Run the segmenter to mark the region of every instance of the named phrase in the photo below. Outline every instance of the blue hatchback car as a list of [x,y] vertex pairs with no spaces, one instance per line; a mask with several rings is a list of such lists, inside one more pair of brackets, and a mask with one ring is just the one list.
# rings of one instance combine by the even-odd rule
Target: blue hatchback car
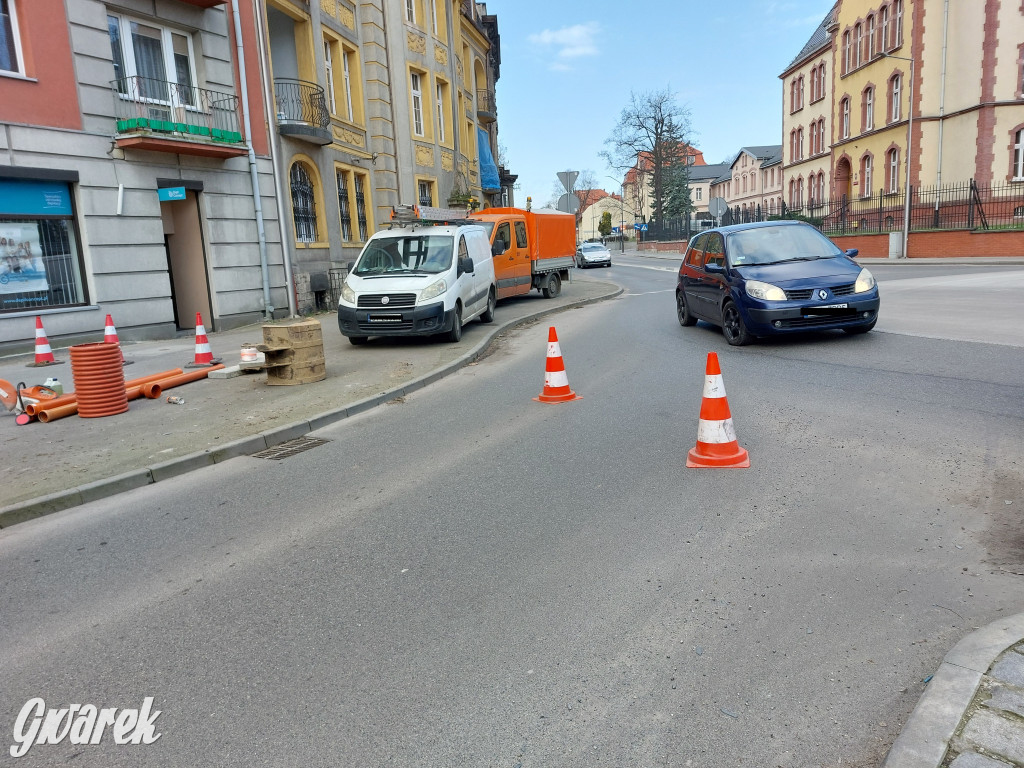
[[729,345],[744,345],[761,336],[816,330],[840,329],[853,334],[870,332],[876,322],[881,299],[872,274],[851,260],[857,250],[843,251],[811,225],[796,221],[771,221],[721,227],[701,233],[691,240],[679,271],[676,298],[678,318],[682,326],[693,326],[699,319],[720,326]]

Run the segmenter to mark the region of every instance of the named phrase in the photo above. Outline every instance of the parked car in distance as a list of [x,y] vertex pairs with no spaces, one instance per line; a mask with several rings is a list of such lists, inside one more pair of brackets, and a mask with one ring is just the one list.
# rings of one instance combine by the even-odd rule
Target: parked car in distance
[[720,326],[729,345],[744,345],[762,336],[819,330],[840,329],[852,334],[866,333],[875,326],[880,304],[879,292],[871,272],[852,261],[858,250],[843,251],[811,225],[797,221],[771,221],[720,227],[699,234],[690,241],[679,271],[676,292],[677,315],[681,326],[693,326],[699,319]]
[[606,246],[599,242],[586,242],[581,244],[577,252],[577,266],[582,269],[591,266],[611,266],[611,258],[610,251]]

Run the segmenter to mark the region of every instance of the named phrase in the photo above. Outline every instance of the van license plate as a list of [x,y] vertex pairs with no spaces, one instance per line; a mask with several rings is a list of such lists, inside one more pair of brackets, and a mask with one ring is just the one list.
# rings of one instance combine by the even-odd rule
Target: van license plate
[[367,316],[367,323],[374,323],[383,324],[390,323],[398,323],[402,322],[402,316],[399,314],[371,314]]

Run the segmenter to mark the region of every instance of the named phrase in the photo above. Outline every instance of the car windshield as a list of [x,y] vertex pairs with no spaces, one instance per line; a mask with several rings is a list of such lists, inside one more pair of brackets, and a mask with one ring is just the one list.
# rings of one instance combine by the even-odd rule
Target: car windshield
[[581,246],[583,251],[602,251],[606,249],[602,244],[596,243],[585,243]]
[[727,251],[730,263],[734,266],[775,264],[783,262],[831,258],[841,255],[840,250],[829,240],[811,226],[771,226],[740,231],[727,235]]
[[401,274],[406,273],[435,274],[447,271],[452,264],[453,240],[452,236],[443,236],[424,233],[379,238],[368,243],[353,271],[357,275]]

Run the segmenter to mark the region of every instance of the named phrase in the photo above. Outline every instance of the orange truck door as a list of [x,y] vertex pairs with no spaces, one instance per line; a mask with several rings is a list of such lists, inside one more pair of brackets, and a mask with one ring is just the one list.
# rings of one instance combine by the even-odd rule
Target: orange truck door
[[515,269],[516,285],[516,294],[528,294],[531,288],[532,280],[531,262],[526,223],[522,220],[513,221],[516,245]]
[[497,289],[497,298],[501,299],[509,296],[516,295],[516,250],[511,222],[506,220],[496,223],[492,243],[503,242],[506,249],[504,253],[495,255],[493,260]]

